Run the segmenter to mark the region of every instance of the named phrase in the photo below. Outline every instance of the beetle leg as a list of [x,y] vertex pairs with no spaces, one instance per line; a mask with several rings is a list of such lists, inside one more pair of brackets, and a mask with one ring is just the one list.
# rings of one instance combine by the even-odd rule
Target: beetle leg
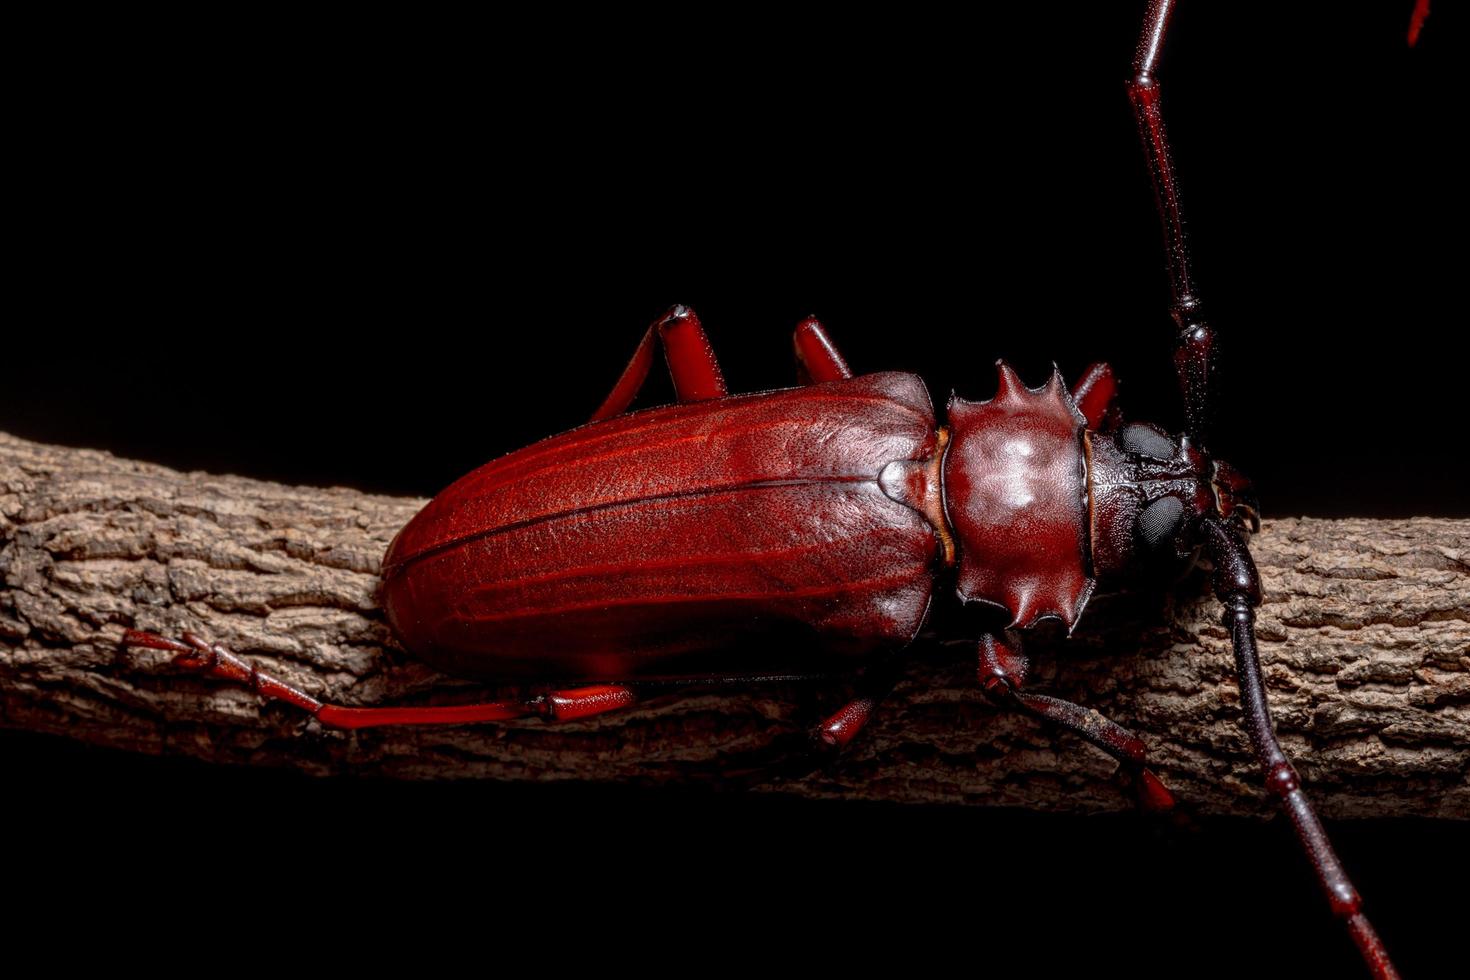
[[878,697],[861,696],[853,699],[822,722],[813,732],[813,741],[821,747],[836,751],[845,747],[867,725],[878,702]]
[[697,315],[687,306],[676,305],[648,328],[623,373],[606,399],[593,415],[591,421],[600,421],[621,414],[637,395],[651,370],[656,342],[662,342],[679,403],[723,398],[728,392],[715,355]]
[[248,686],[266,699],[282,701],[307,711],[328,727],[352,729],[390,725],[430,725],[463,724],[538,716],[550,721],[575,720],[630,706],[638,700],[633,689],[620,685],[599,685],[551,692],[530,698],[447,706],[397,707],[354,707],[326,704],[262,671],[218,644],[212,644],[191,633],[184,633],[182,642],[145,632],[127,629],[122,643],[176,652],[175,665]]
[[590,717],[630,706],[638,700],[637,694],[629,687],[621,685],[595,685],[578,688],[553,691],[532,698],[485,702],[464,705],[388,708],[323,705],[314,712],[318,721],[330,727],[349,729],[395,725],[451,725],[504,720],[534,716],[550,721],[568,721]]
[[793,338],[797,364],[798,381],[802,384],[846,379],[852,376],[851,370],[816,317],[810,316],[797,325]]
[[1088,368],[1072,389],[1073,399],[1086,420],[1088,430],[1097,431],[1114,428],[1118,421],[1118,412],[1114,402],[1118,384],[1109,364],[1096,362]]
[[853,698],[813,729],[811,735],[813,743],[820,749],[836,752],[844,749],[870,721],[876,707],[897,683],[901,673],[899,658],[895,656],[870,667],[859,676]]
[[1017,638],[985,634],[980,641],[979,676],[985,693],[1000,702],[1067,728],[1117,760],[1130,778],[1141,807],[1146,810],[1161,811],[1170,809],[1174,804],[1172,795],[1155,774],[1145,766],[1146,747],[1141,739],[1096,711],[1058,698],[1021,692],[1030,665]]

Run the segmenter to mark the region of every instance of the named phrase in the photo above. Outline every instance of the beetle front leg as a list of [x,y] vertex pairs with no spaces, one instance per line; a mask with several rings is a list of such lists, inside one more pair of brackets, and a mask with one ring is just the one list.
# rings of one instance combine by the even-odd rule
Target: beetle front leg
[[1093,363],[1072,388],[1074,402],[1085,418],[1089,432],[1116,428],[1119,422],[1119,412],[1115,403],[1117,382],[1110,365],[1103,363]]
[[459,725],[536,716],[553,722],[584,718],[631,706],[639,699],[635,691],[623,685],[598,685],[550,692],[535,697],[449,706],[397,707],[351,707],[324,703],[259,669],[218,644],[212,644],[191,633],[184,633],[182,642],[145,632],[126,630],[122,644],[175,652],[174,664],[249,687],[265,698],[289,703],[313,715],[323,725],[346,730],[393,725]]
[[590,419],[594,422],[617,416],[626,410],[641,389],[652,367],[655,345],[662,344],[679,403],[692,402],[725,397],[728,391],[712,347],[697,315],[688,307],[677,304],[648,328],[629,363],[604,402]]
[[1000,702],[1065,727],[1116,759],[1128,774],[1142,808],[1151,812],[1172,809],[1174,801],[1171,793],[1151,770],[1145,766],[1146,747],[1142,740],[1095,710],[1062,699],[1021,692],[1029,669],[1029,662],[1017,639],[988,634],[981,638],[979,657],[979,678],[985,693]]

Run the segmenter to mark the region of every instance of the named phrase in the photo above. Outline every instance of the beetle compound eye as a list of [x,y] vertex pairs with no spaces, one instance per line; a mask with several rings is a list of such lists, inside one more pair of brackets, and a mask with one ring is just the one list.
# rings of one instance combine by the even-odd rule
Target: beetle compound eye
[[1127,452],[1140,454],[1162,460],[1168,460],[1173,458],[1177,449],[1175,441],[1161,431],[1152,426],[1142,423],[1133,423],[1124,427],[1119,434],[1119,445]]
[[1166,496],[1153,501],[1143,510],[1138,519],[1138,530],[1150,548],[1156,548],[1173,537],[1179,526],[1184,513],[1184,504],[1178,497]]

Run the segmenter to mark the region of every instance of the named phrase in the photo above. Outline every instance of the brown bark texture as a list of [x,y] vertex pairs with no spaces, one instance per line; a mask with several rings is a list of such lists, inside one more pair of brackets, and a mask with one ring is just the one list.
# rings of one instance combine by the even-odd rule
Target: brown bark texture
[[[476,726],[329,731],[302,712],[173,666],[169,653],[120,646],[123,628],[201,633],[322,700],[358,705],[473,699],[510,693],[436,675],[396,647],[374,601],[379,561],[391,537],[425,501],[171,470],[98,452],[36,444],[0,434],[0,725],[135,751],[238,764],[411,779],[583,780],[611,782],[739,784],[804,796],[1016,806],[1062,811],[1112,811],[1132,806],[1111,760],[1071,735],[989,704],[975,682],[974,642],[920,642],[910,649],[905,675],[872,724],[840,757],[808,771],[781,762],[811,724],[843,702],[844,684],[807,682],[663,693],[629,711],[554,725],[536,719]],[[1272,519],[1252,545],[1266,588],[1258,628],[1276,728],[1324,815],[1411,816],[1470,819],[1470,520],[1330,520]],[[1232,653],[1204,575],[1195,572],[1167,590],[1098,596],[1073,636],[1034,647],[1034,688],[1094,707],[1145,737],[1156,769],[1182,801],[1199,813],[1265,814],[1271,811],[1241,728]]]

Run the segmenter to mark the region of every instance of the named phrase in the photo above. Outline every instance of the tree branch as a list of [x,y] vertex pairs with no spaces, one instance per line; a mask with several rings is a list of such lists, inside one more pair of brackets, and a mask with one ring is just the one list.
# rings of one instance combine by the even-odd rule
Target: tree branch
[[[424,502],[171,470],[100,453],[30,443],[0,434],[0,724],[154,754],[186,755],[221,762],[412,778],[575,779],[658,782],[719,781],[760,765],[841,700],[843,691],[807,684],[669,695],[625,713],[557,726],[534,720],[470,727],[340,732],[325,730],[301,713],[173,668],[166,653],[119,647],[127,626],[176,636],[186,628],[218,641],[320,699],[358,705],[487,692],[436,674],[397,651],[374,603],[378,562],[393,534]],[[1470,816],[1470,521],[1277,519],[1252,544],[1267,590],[1259,627],[1276,728],[1327,816]],[[1035,687],[1097,708],[1145,737],[1158,771],[1180,798],[1202,812],[1269,813],[1238,716],[1229,643],[1202,577],[1195,574],[1167,593],[1097,597],[1075,637],[1037,656]],[[832,765],[802,777],[776,778],[761,785],[803,795],[927,802],[947,801],[1081,811],[1121,809],[1131,804],[1113,780],[1114,763],[1075,738],[990,706],[974,682],[974,644],[919,643],[907,673],[870,728]]]

